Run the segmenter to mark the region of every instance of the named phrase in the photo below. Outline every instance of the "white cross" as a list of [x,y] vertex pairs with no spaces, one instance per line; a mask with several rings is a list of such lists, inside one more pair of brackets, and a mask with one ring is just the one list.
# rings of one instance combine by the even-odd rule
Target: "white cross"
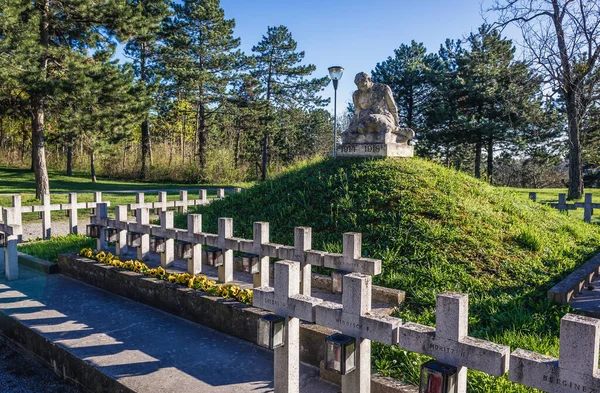
[[598,367],[598,361],[600,338],[600,320],[593,318],[571,314],[567,314],[561,319],[560,328],[560,353],[558,359],[521,349],[514,351],[510,357],[511,368],[509,377],[511,381],[550,393],[568,393],[575,392],[600,393],[600,373]]
[[396,344],[398,340],[398,328],[401,323],[400,319],[387,316],[378,316],[370,315],[371,307],[372,277],[359,273],[350,273],[343,277],[345,290],[342,295],[342,305],[330,302],[323,302],[315,306],[315,324],[338,330],[357,339],[356,352],[356,370],[342,376],[342,393],[370,393],[371,377],[371,340],[386,344]]
[[152,227],[152,235],[158,237],[164,238],[165,244],[165,252],[161,253],[161,265],[164,269],[173,266],[174,260],[174,238],[176,237],[173,226],[174,224],[174,211],[160,211],[160,227]]
[[296,227],[294,230],[294,246],[281,246],[278,251],[278,258],[288,260],[299,262],[301,267],[301,280],[300,293],[311,296],[311,282],[312,276],[311,265],[323,266],[325,253],[321,251],[312,250],[312,229],[309,227]]
[[335,254],[331,253],[325,254],[323,263],[325,267],[344,271],[361,273],[367,275],[377,275],[381,273],[381,260],[366,258],[361,258],[362,250],[362,233],[350,233],[352,232],[343,234],[343,254]]
[[593,213],[593,209],[596,208],[600,208],[600,204],[594,204],[593,201],[593,194],[589,193],[586,193],[584,198],[584,202],[579,202],[574,204],[577,208],[582,207],[584,210],[584,221],[588,223],[591,223],[591,221]]
[[[130,232],[135,232],[140,233],[141,237],[140,241],[140,245],[137,249],[137,259],[141,261],[146,259],[149,253],[149,245],[150,235],[145,232],[148,232],[149,220],[149,209],[144,207],[136,208],[136,223],[130,223],[128,228]],[[143,192],[141,196],[143,202]],[[139,198],[138,201],[139,204]]]
[[16,208],[6,208],[2,210],[3,221],[0,225],[0,231],[3,232],[6,238],[6,245],[4,248],[5,276],[9,281],[18,279],[19,275],[17,245],[22,234],[22,226],[20,220],[20,211]]
[[254,222],[253,227],[253,240],[251,241],[240,239],[239,244],[239,251],[258,255],[258,273],[253,275],[254,287],[264,287],[269,285],[269,249],[267,245],[269,244],[269,222]]
[[420,353],[435,358],[444,363],[457,367],[457,393],[466,393],[467,383],[467,368],[475,369],[491,375],[501,376],[509,369],[509,361],[510,347],[474,338],[468,336],[468,296],[463,294],[447,292],[438,295],[436,301],[436,328],[414,323],[407,323],[399,328],[399,341],[398,346],[409,351]]
[[275,273],[274,288],[268,287],[255,288],[253,292],[253,306],[271,311],[286,319],[285,325],[284,346],[274,349],[274,384],[276,393],[299,393],[299,323],[300,319],[310,322],[315,321],[314,309],[315,305],[321,303],[320,299],[313,298],[299,294],[300,274],[300,267],[297,262],[289,261],[280,261],[275,263]]

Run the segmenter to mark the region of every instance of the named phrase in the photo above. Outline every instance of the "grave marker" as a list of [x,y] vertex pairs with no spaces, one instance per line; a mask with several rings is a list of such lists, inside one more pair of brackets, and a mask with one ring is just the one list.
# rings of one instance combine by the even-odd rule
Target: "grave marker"
[[6,208],[2,210],[3,217],[3,221],[0,226],[0,230],[4,232],[5,238],[4,254],[5,270],[6,279],[10,281],[18,279],[19,275],[17,244],[18,244],[22,233],[22,227],[19,223],[20,209],[12,207],[14,208]]
[[386,344],[396,344],[398,340],[398,328],[401,324],[401,320],[393,317],[370,315],[371,307],[372,277],[359,273],[351,273],[343,276],[344,288],[342,299],[342,305],[330,302],[323,302],[315,305],[315,324],[338,330],[344,334],[355,338],[357,342],[356,349],[356,370],[342,376],[342,393],[369,393],[371,384],[371,340]]
[[301,275],[300,293],[311,296],[311,282],[312,276],[311,265],[323,266],[323,260],[326,253],[319,251],[311,250],[312,246],[312,229],[309,227],[296,227],[294,230],[294,247],[285,246],[281,246],[278,251],[278,258],[288,260],[299,262]]
[[161,266],[166,269],[167,268],[173,266],[175,257],[174,256],[174,246],[175,242],[172,235],[171,231],[173,229],[174,221],[174,211],[160,211],[160,228],[154,227],[152,229],[152,235],[157,237],[161,237],[165,239],[165,251],[161,253]]
[[343,254],[337,254],[329,253],[324,255],[323,264],[326,267],[339,270],[332,274],[333,286],[333,292],[340,293],[343,291],[343,281],[342,277],[348,272],[355,272],[367,275],[377,275],[381,273],[381,261],[376,259],[362,258],[362,234],[349,232],[343,234]]
[[550,393],[566,393],[575,392],[596,393],[600,392],[600,372],[598,368],[598,360],[600,340],[600,320],[593,318],[571,314],[567,314],[561,319],[560,328],[560,353],[558,359],[521,349],[514,351],[511,356],[511,369],[509,377],[511,381]]
[[298,262],[288,261],[280,261],[275,263],[275,273],[274,288],[268,287],[255,288],[253,295],[253,306],[274,312],[276,314],[285,318],[285,324],[284,345],[274,349],[274,384],[276,393],[299,393],[299,368],[300,364],[299,353],[299,323],[300,319],[313,323],[315,319],[314,306],[322,300],[299,294],[300,268]]
[[436,328],[414,323],[407,323],[399,328],[399,339],[398,346],[409,351],[420,353],[435,358],[441,362],[457,367],[457,393],[466,393],[467,385],[467,368],[475,369],[491,375],[500,376],[508,371],[509,363],[510,347],[474,338],[468,336],[468,296],[463,294],[447,292],[438,295],[436,301]]
[[128,225],[127,206],[121,205],[123,206],[116,206],[115,211],[115,227],[118,231],[117,235],[116,252],[116,256],[121,256],[125,254],[127,250],[127,233]]

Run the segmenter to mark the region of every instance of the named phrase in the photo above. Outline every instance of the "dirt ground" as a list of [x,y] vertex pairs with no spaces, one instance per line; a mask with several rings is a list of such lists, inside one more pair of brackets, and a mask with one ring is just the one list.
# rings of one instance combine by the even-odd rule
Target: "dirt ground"
[[0,393],[82,393],[80,390],[61,380],[50,370],[31,359],[26,357],[9,347],[4,340],[0,337]]

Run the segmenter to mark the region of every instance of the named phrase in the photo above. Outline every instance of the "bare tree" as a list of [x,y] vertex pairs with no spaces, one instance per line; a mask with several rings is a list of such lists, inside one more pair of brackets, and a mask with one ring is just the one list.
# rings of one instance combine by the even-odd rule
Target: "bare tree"
[[600,79],[600,73],[598,69],[598,58],[600,54],[600,2],[596,0],[494,0],[493,6],[489,9],[499,13],[499,25],[504,26],[515,23],[521,30],[525,48],[532,61],[538,65],[540,72],[546,76],[546,81],[560,97],[564,104],[568,120],[569,148],[569,187],[568,194],[570,199],[582,198],[583,188],[581,134],[582,123],[586,117],[586,113],[596,99],[594,92]]

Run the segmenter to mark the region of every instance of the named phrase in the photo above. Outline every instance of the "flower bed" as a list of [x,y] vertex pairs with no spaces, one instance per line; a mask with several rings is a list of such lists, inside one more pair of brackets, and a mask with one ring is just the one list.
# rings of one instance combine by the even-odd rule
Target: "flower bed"
[[193,289],[203,291],[215,296],[221,297],[227,299],[234,299],[245,304],[252,304],[252,289],[243,289],[231,284],[217,284],[214,280],[210,280],[205,276],[200,274],[194,275],[187,273],[169,273],[163,267],[151,268],[144,263],[136,260],[120,261],[118,256],[103,251],[95,253],[91,248],[84,248],[79,252],[79,256],[91,259],[122,269],[140,273],[154,278],[166,281]]

